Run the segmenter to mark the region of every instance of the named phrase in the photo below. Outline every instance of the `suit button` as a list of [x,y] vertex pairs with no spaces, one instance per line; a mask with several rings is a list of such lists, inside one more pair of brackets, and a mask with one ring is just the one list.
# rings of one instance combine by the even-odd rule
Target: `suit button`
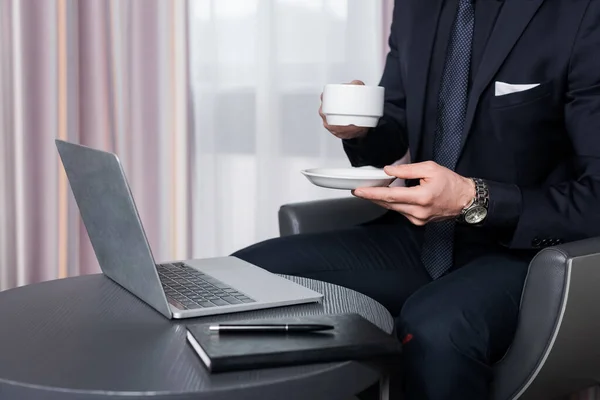
[[541,243],[541,240],[537,237],[532,240],[532,246],[535,247],[539,247]]

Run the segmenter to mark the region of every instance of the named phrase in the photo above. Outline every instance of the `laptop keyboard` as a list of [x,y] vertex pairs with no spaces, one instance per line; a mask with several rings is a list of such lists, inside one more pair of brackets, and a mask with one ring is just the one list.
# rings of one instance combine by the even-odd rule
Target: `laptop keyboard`
[[198,309],[232,305],[234,304],[251,303],[256,301],[244,294],[216,279],[183,263],[174,263],[170,264],[163,264],[157,265],[157,270],[166,295],[179,309]]

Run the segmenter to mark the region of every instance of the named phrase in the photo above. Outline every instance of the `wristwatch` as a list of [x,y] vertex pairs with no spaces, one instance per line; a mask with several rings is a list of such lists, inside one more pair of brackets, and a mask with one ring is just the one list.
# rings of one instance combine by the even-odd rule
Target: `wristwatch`
[[459,220],[469,225],[474,225],[482,223],[488,215],[489,193],[487,185],[482,179],[476,178],[471,178],[475,184],[476,193],[472,202],[462,210]]

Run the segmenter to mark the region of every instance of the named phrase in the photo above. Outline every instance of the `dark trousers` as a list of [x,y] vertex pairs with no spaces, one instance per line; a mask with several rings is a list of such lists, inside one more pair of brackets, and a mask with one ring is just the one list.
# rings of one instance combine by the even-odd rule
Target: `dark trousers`
[[360,292],[380,302],[396,317],[398,335],[404,342],[403,362],[405,397],[410,400],[443,399],[488,399],[493,374],[491,365],[502,357],[512,340],[516,324],[521,294],[530,256],[516,255],[499,247],[477,243],[462,242],[455,248],[455,266],[448,274],[435,281],[431,281],[420,260],[422,228],[414,227],[401,216],[383,218],[370,224],[340,231],[284,237],[263,242],[237,252],[235,256],[276,273],[302,276],[337,284]]

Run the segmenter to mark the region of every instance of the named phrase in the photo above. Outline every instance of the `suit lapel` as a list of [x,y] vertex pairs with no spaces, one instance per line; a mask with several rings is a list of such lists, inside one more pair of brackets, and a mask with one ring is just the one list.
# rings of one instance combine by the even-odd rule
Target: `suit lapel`
[[498,0],[482,0],[477,3],[476,8],[475,27],[473,47],[473,60],[478,60],[476,65],[472,64],[473,69],[472,74],[472,78],[474,80],[481,62],[483,53],[492,31],[495,25],[495,22],[504,3],[504,1]]
[[461,145],[461,153],[465,143],[471,130],[476,110],[482,93],[488,85],[506,58],[541,5],[544,0],[505,0],[505,3],[501,10],[490,38],[484,51],[482,60],[475,77],[470,95],[466,114],[465,129],[462,136]]
[[408,78],[406,84],[407,100],[414,105],[407,114],[407,120],[411,159],[416,161],[420,145],[424,109],[430,62],[432,55],[434,42],[436,35],[439,17],[443,0],[426,1],[422,0],[413,0],[414,12],[413,19],[415,25],[408,53]]

